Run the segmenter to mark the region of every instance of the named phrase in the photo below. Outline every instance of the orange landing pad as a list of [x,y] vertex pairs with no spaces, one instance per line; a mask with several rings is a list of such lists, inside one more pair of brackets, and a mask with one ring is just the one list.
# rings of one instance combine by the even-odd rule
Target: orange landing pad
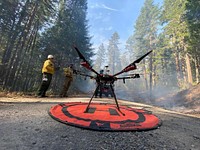
[[[161,124],[161,122],[158,117],[157,117],[150,112],[142,109],[138,109],[126,106],[121,106],[120,104],[120,109],[122,113],[119,112],[115,104],[111,104],[91,103],[89,108],[87,112],[85,112],[85,111],[87,107],[88,103],[74,102],[67,102],[69,103],[64,103],[53,106],[49,111],[50,116],[56,120],[66,124],[68,125],[72,125],[78,127],[95,130],[110,131],[140,131],[154,129],[158,128]],[[121,114],[123,113],[124,115]]]

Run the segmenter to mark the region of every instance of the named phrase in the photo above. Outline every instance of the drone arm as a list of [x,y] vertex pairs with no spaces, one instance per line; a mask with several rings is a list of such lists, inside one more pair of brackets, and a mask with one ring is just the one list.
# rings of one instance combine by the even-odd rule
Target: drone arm
[[136,64],[137,63],[138,63],[144,58],[152,52],[154,50],[152,50],[148,52],[147,53],[136,60],[132,63],[126,67],[121,71],[120,72],[113,75],[114,76],[116,76],[125,72],[129,72],[129,71],[137,69]]
[[73,69],[73,73],[76,74],[78,74],[82,76],[89,77],[92,79],[95,79],[95,77],[90,75],[85,74],[80,71]]
[[119,79],[123,80],[123,82],[124,84],[126,79],[140,78],[140,75],[138,74],[132,74],[131,76],[121,77],[116,78],[116,80],[121,80]]
[[95,71],[89,63],[81,53],[75,45],[74,47],[77,52],[79,56],[79,58],[83,60],[81,63],[82,66],[89,70],[93,72],[97,75],[99,75],[99,73]]
[[133,62],[134,63],[138,63],[144,58],[152,52],[154,50],[152,50],[148,52]]
[[82,66],[90,70],[91,70],[91,68],[89,64],[86,62],[84,61],[80,63]]
[[137,69],[136,65],[133,63],[131,64],[126,67],[121,71],[120,72],[113,75],[114,76],[116,76],[125,72],[129,72],[129,71]]

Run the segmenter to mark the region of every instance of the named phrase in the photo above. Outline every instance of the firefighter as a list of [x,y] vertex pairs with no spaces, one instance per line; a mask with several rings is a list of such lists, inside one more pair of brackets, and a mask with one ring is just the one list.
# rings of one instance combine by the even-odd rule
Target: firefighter
[[52,55],[48,55],[47,60],[44,62],[42,70],[42,82],[39,89],[37,94],[39,98],[40,97],[47,97],[46,95],[46,91],[47,91],[50,85],[52,78],[53,75],[55,70],[54,65],[54,56]]
[[62,90],[60,94],[60,97],[68,97],[67,93],[70,86],[73,80],[73,64],[70,64],[67,68],[63,68],[65,77],[65,79]]

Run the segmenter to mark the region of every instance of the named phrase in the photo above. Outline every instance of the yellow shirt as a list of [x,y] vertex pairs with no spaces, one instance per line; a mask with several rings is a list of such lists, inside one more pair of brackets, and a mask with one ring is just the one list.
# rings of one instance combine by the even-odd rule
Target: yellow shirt
[[55,72],[54,67],[54,63],[52,61],[48,60],[46,60],[43,65],[42,72],[43,73],[47,73],[54,74],[54,70]]
[[73,70],[69,67],[65,68],[63,68],[65,76],[68,77],[73,78]]

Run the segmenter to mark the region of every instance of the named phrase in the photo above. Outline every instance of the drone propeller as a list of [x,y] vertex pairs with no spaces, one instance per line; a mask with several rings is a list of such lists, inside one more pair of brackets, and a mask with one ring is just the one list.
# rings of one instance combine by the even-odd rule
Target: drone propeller
[[133,62],[127,66],[121,71],[113,75],[114,76],[116,76],[125,72],[126,72],[137,69],[136,63],[138,63],[144,58],[152,52],[154,50],[152,50],[150,51],[144,55]]
[[81,53],[77,47],[75,46],[73,46],[77,52],[81,60],[82,58],[83,61],[81,63],[82,66],[91,71],[98,75],[101,75],[99,73],[95,71],[89,63]]
[[144,55],[133,62],[134,63],[138,63],[144,58],[152,52],[154,50],[152,50],[148,52]]

